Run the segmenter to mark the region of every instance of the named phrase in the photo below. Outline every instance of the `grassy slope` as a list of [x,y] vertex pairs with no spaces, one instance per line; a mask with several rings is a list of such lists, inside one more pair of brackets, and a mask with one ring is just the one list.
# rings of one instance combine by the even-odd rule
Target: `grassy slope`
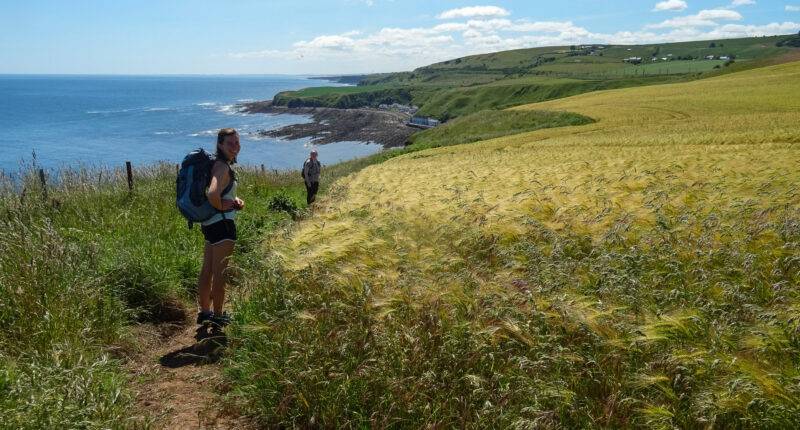
[[[275,97],[275,103],[294,106],[377,107],[380,103],[395,102],[420,106],[419,115],[430,116],[445,120],[487,109],[498,109],[604,89],[619,88],[673,82],[679,79],[695,79],[723,62],[718,60],[701,60],[708,55],[735,55],[738,62],[762,61],[766,58],[776,58],[799,49],[788,47],[775,47],[776,42],[783,40],[786,35],[762,38],[727,39],[713,41],[715,48],[710,47],[712,41],[703,41],[631,46],[597,45],[593,48],[569,47],[550,47],[515,50],[470,56],[438,63],[416,69],[412,72],[374,75],[364,79],[359,89],[345,88],[311,89],[281,93]],[[694,61],[649,61],[654,56],[661,58],[671,54],[673,59],[690,57],[699,59]],[[621,60],[633,56],[643,57],[645,63],[636,67]]]
[[578,112],[598,121],[590,125],[543,130],[466,145],[416,152],[364,170],[339,181],[310,218],[269,242],[265,271],[256,275],[263,284],[239,310],[246,323],[237,329],[238,347],[227,371],[236,388],[268,422],[358,427],[394,424],[484,427],[627,427],[660,428],[751,427],[790,428],[800,424],[800,356],[798,279],[800,275],[800,186],[798,137],[800,62],[688,83],[593,93],[519,108]]

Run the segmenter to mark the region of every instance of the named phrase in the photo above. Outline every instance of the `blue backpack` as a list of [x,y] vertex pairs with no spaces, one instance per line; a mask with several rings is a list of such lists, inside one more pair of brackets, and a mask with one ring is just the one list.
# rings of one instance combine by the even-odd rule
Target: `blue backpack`
[[[184,158],[176,180],[176,189],[177,193],[176,200],[177,206],[180,212],[188,221],[191,229],[194,222],[201,222],[207,220],[220,211],[208,202],[207,191],[211,181],[211,170],[216,158],[202,148],[191,152]],[[231,179],[222,192],[223,195],[228,193],[232,187],[235,179],[231,168]]]

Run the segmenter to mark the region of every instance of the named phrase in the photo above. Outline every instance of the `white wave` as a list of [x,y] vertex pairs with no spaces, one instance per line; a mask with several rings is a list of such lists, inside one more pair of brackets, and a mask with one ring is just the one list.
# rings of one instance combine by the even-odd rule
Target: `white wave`
[[145,111],[150,112],[161,111],[165,111],[170,109],[168,108],[156,107],[154,108],[149,108],[145,109]]
[[235,114],[236,112],[234,109],[235,105],[223,105],[217,109],[217,112],[228,114]]
[[171,134],[170,132],[162,131],[157,131],[159,132],[154,132],[155,135],[164,135]]
[[119,113],[123,113],[131,111],[131,109],[123,109],[119,110],[102,110],[88,111],[85,113],[90,114],[108,114]]
[[194,105],[197,106],[206,107],[215,106],[219,104],[220,103],[210,102],[204,102],[202,103],[198,103]]
[[219,131],[215,129],[213,130],[207,130],[196,133],[189,134],[188,136],[193,137],[203,136],[216,135]]
[[256,100],[248,98],[246,99],[241,99],[237,100],[237,102],[244,103],[254,102]]

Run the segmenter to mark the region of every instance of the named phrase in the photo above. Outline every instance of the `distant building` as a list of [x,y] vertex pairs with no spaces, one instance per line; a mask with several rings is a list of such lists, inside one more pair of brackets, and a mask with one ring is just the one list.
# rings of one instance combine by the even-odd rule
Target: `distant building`
[[723,60],[728,60],[730,59],[729,56],[722,56],[718,59]]
[[440,125],[440,121],[437,120],[432,118],[426,117],[418,117],[416,116],[411,118],[411,124],[413,124],[423,126],[434,127]]
[[712,60],[716,57],[713,55],[709,55],[705,57],[707,60]]

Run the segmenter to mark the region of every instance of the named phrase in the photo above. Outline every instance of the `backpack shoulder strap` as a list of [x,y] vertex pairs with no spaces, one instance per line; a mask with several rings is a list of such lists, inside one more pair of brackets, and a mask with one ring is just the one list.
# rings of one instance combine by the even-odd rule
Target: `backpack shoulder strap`
[[228,166],[229,177],[229,181],[223,189],[220,195],[224,195],[228,193],[232,188],[236,180],[236,176],[234,171],[228,163],[224,163],[227,168]]

